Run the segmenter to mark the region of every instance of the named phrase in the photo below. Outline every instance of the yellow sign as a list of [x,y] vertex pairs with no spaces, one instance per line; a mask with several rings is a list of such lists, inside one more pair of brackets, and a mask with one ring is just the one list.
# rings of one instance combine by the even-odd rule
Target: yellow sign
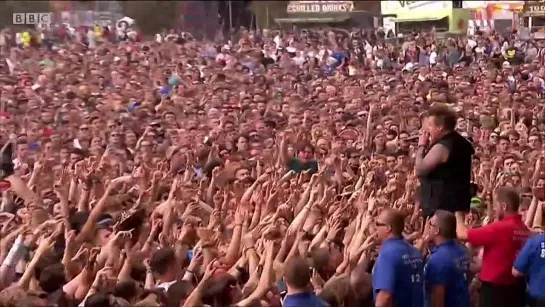
[[391,15],[395,16],[393,22],[397,23],[406,22],[421,22],[437,20],[448,18],[448,31],[452,33],[465,33],[467,30],[467,22],[470,17],[469,11],[465,9],[453,9],[452,1],[381,1],[381,11],[383,15]]
[[337,13],[342,12],[347,13],[353,11],[354,7],[353,1],[290,1],[287,7],[287,12],[290,13]]
[[448,16],[452,8],[452,1],[381,1],[381,12],[385,15],[396,15],[397,19],[407,20],[436,19],[436,18],[440,19]]

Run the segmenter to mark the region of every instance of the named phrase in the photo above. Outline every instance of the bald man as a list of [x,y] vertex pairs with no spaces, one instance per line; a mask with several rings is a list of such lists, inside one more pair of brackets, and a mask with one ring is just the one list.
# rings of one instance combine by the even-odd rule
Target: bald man
[[420,307],[424,305],[423,288],[423,257],[420,251],[413,246],[404,239],[402,234],[404,227],[405,216],[397,210],[388,209],[381,212],[375,221],[378,238],[382,244],[382,246],[373,269],[373,291],[376,307]]

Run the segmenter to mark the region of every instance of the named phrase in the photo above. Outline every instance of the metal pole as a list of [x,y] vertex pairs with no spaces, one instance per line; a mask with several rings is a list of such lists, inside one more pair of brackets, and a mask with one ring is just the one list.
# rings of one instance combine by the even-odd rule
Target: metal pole
[[231,30],[232,29],[233,29],[232,11],[232,1],[228,1],[229,16],[230,32]]
[[259,11],[257,9],[254,15],[253,13],[255,20],[256,32],[259,31],[258,15]]
[[269,7],[267,4],[266,9],[266,28],[269,29]]

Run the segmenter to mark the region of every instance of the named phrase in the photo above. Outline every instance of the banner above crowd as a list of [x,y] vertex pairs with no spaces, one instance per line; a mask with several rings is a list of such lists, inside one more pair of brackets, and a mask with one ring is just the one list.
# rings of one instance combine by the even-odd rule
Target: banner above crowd
[[353,1],[290,1],[287,7],[287,12],[290,13],[346,13],[354,11],[354,5]]

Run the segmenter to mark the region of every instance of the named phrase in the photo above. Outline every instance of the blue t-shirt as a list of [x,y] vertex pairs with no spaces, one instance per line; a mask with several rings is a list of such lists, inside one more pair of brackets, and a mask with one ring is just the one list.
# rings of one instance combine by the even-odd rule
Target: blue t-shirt
[[345,53],[342,51],[332,52],[331,57],[333,58],[337,61],[334,66],[336,67],[342,64],[343,61],[346,57]]
[[316,160],[312,160],[306,163],[304,163],[298,158],[292,158],[288,163],[288,168],[291,170],[295,171],[296,173],[300,173],[303,171],[310,170],[309,174],[310,173],[311,175],[317,172],[318,172],[318,164]]
[[160,95],[162,96],[166,96],[170,95],[171,89],[172,91],[172,86],[169,84],[162,86],[159,91]]
[[284,300],[283,306],[286,307],[326,307],[327,305],[312,292],[304,292],[306,293],[291,294],[286,296]]
[[514,262],[514,268],[525,275],[528,281],[528,293],[535,299],[545,299],[545,234],[539,234],[528,239]]
[[424,269],[425,292],[426,306],[429,306],[429,303],[432,287],[438,285],[445,287],[445,307],[470,307],[469,281],[468,283],[469,266],[471,262],[466,249],[461,245],[454,241],[447,241],[432,249],[432,253],[427,262]]
[[373,292],[374,298],[382,289],[392,294],[393,298],[393,307],[422,307],[424,303],[423,279],[423,257],[421,252],[402,238],[393,238],[386,241],[381,248],[372,273]]

